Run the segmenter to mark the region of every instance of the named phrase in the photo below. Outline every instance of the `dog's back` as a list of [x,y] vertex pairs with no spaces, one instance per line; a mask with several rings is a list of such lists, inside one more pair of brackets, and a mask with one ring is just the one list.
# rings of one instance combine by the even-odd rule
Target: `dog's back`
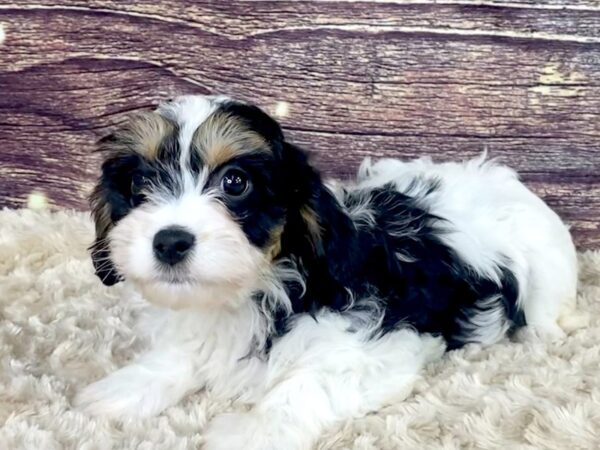
[[[407,162],[391,159],[381,160],[373,164],[366,160],[359,172],[359,180],[354,189],[368,189],[393,184],[397,190],[412,196],[418,205],[431,214],[449,222],[440,226],[446,230],[438,238],[450,248],[479,275],[500,281],[503,276],[502,268],[507,268],[516,278],[519,293],[516,306],[524,313],[527,324],[541,334],[559,338],[563,333],[557,321],[568,328],[582,325],[574,314],[577,278],[576,252],[568,229],[557,215],[545,203],[522,184],[513,170],[486,160],[485,156],[462,163],[454,162],[435,164],[428,158]],[[490,320],[480,316],[479,320],[489,328]],[[426,188],[435,182],[435,190]]]

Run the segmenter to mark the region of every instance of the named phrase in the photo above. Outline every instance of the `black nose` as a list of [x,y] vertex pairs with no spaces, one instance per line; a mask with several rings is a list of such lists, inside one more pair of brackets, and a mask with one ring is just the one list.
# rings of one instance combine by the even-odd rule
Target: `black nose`
[[180,227],[173,226],[161,230],[154,236],[153,243],[154,254],[159,261],[172,266],[182,261],[190,251],[194,245],[195,239],[194,235]]

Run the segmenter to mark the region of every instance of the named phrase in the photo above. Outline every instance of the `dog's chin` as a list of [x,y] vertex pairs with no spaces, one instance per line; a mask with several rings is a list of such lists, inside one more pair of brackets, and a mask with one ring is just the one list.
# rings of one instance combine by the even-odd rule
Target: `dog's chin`
[[148,280],[134,279],[133,283],[147,301],[156,306],[175,310],[215,308],[232,309],[239,307],[242,302],[250,297],[252,289],[244,283],[220,282],[206,282],[194,280]]

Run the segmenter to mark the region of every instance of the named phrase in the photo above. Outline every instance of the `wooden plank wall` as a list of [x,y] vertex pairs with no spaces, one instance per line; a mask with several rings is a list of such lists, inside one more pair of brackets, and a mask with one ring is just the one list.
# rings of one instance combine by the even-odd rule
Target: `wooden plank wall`
[[223,93],[254,101],[273,113],[281,102],[287,102],[289,112],[281,119],[291,140],[315,152],[315,161],[328,175],[349,176],[363,157],[394,156],[406,158],[430,154],[442,161],[475,156],[485,149],[518,169],[526,182],[570,222],[580,247],[600,247],[600,8],[599,0],[421,1],[354,2],[340,1],[253,1],[249,2],[150,0],[30,1],[11,0],[0,3],[0,174],[0,206],[22,207],[32,191],[43,191],[55,206],[87,208],[85,197],[98,171],[98,160],[91,152],[94,142],[127,113],[180,93]]

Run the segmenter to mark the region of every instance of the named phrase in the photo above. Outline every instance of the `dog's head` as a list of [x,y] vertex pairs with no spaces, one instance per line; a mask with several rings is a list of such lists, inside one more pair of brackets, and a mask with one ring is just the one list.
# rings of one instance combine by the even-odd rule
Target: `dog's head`
[[155,111],[134,115],[120,128],[100,141],[99,147],[105,156],[101,176],[92,196],[97,238],[91,250],[97,274],[105,284],[111,285],[125,278],[135,284],[150,301],[173,308],[224,302],[235,304],[259,287],[264,275],[282,254],[282,247],[310,247],[312,252],[326,253],[322,243],[324,217],[337,208],[334,197],[323,188],[319,175],[309,166],[305,153],[286,142],[278,124],[258,107],[221,97],[184,96],[162,105]]

